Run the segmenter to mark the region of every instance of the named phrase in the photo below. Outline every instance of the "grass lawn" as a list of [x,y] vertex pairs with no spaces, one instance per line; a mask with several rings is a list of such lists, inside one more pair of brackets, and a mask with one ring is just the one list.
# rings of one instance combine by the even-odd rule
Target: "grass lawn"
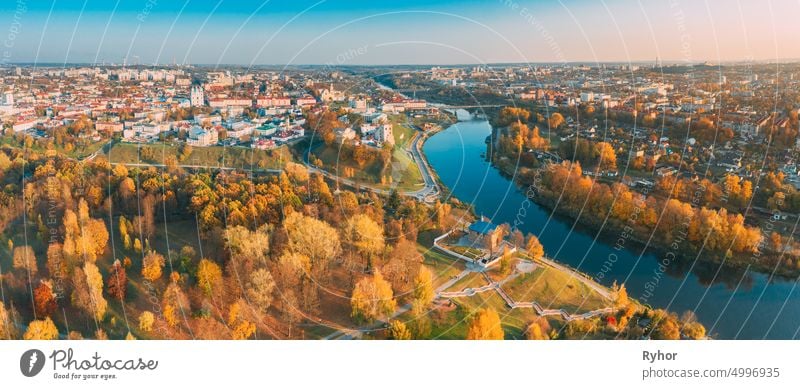
[[[291,154],[285,145],[272,150],[257,150],[244,147],[232,146],[234,147],[213,146],[211,147],[193,147],[192,151],[186,159],[178,163],[182,165],[193,165],[215,167],[221,166],[241,168],[247,170],[253,169],[280,168],[284,166],[286,162],[292,160]],[[168,143],[148,144],[117,143],[111,149],[108,156],[110,163],[138,163],[164,165],[166,156],[181,154],[177,145]]]
[[[445,291],[450,292],[458,292],[463,290],[467,288],[476,288],[484,286],[489,283],[481,274],[473,272],[461,279]],[[497,293],[492,291],[482,292],[485,293]]]
[[493,308],[500,316],[506,339],[518,339],[523,337],[524,330],[528,323],[537,317],[532,309],[521,309],[509,310],[500,296],[496,293],[488,292],[469,297],[452,299],[459,307],[449,312],[432,311],[431,315],[432,323],[431,339],[465,339],[472,314],[483,308]]
[[483,252],[479,249],[469,247],[450,245],[447,246],[447,248],[457,253],[473,259],[478,259],[483,257]]
[[304,339],[323,339],[337,331],[338,330],[322,325],[301,325],[296,327],[293,332],[299,331],[303,331],[304,335]]
[[423,178],[418,166],[404,148],[396,146],[393,152],[393,180],[399,190],[412,190],[421,189],[424,184]]
[[418,249],[423,255],[423,264],[430,269],[434,276],[434,287],[438,287],[460,273],[465,269],[463,262],[459,260],[446,255],[438,251],[426,248],[426,247],[418,244]]
[[585,283],[571,275],[546,266],[541,265],[532,272],[521,275],[503,285],[503,289],[516,301],[522,302],[537,301],[543,308],[562,309],[570,313],[585,312],[606,307],[612,305],[605,298],[589,287]]
[[63,146],[57,145],[50,150],[39,144],[37,144],[42,142],[34,142],[29,148],[21,145],[11,137],[7,136],[2,136],[0,139],[0,146],[7,146],[22,149],[26,148],[29,152],[45,154],[49,152],[55,155],[64,156],[68,158],[82,159],[90,155],[101,148],[105,144],[110,140],[106,139],[102,139],[99,141],[92,141],[87,139],[83,139],[76,142],[71,150],[67,150]]
[[407,119],[404,115],[389,115],[389,121],[393,126],[392,130],[395,138],[396,146],[399,148],[405,148],[413,138],[417,131],[409,126]]

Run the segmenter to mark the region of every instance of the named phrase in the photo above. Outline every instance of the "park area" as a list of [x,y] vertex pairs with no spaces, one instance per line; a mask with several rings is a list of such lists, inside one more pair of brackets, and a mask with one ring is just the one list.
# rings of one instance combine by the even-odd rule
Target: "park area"
[[184,167],[209,168],[232,168],[248,170],[281,169],[285,163],[292,160],[291,154],[285,145],[272,150],[261,150],[235,146],[186,147],[170,143],[155,143],[147,144],[125,143],[115,143],[106,156],[110,162],[136,166],[143,165],[163,166],[168,165],[170,155],[176,158],[177,164]]

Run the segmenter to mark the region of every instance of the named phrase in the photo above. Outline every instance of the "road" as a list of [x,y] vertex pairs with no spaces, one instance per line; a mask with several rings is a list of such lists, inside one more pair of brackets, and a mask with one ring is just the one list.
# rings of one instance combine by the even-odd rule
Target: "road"
[[440,189],[434,176],[433,170],[428,163],[421,149],[426,137],[423,132],[418,132],[410,144],[410,152],[414,160],[422,175],[425,187],[422,189],[405,193],[406,195],[416,197],[422,201],[431,202],[430,200],[438,197],[440,193]]

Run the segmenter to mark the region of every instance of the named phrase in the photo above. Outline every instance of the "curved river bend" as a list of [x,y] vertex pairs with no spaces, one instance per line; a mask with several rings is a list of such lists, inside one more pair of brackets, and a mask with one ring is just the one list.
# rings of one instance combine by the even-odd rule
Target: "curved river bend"
[[572,266],[608,285],[614,281],[625,282],[629,295],[655,307],[680,313],[693,309],[712,337],[723,339],[796,339],[800,326],[800,289],[794,280],[779,279],[770,281],[766,275],[751,271],[723,269],[711,264],[672,263],[663,273],[659,271],[660,254],[626,242],[624,249],[617,244],[618,235],[607,236],[583,229],[570,220],[553,215],[548,209],[527,201],[524,192],[490,165],[482,155],[486,150],[485,138],[492,132],[487,121],[462,121],[431,137],[424,145],[424,151],[431,165],[454,196],[463,202],[473,204],[476,213],[490,218],[496,223],[517,223],[523,232],[536,234],[545,248],[547,255]]

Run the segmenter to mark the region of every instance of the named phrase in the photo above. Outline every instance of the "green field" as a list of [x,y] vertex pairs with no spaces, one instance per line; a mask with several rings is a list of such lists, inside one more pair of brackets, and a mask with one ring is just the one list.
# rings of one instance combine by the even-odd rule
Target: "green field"
[[520,275],[502,286],[511,298],[519,302],[526,302],[535,301],[546,309],[563,309],[569,313],[581,313],[613,305],[602,296],[579,279],[571,275],[545,265],[540,265],[533,272]]
[[537,317],[532,309],[509,309],[499,295],[493,292],[488,292],[465,298],[456,298],[452,300],[459,306],[452,311],[446,312],[433,311],[431,315],[432,327],[431,339],[465,339],[472,314],[483,308],[493,308],[500,316],[506,339],[518,339],[523,337],[524,330],[528,323],[532,321]]
[[435,277],[434,282],[434,287],[437,287],[463,271],[465,267],[462,261],[455,259],[435,250],[427,249],[423,245],[418,245],[418,250],[423,253],[423,264],[431,270]]
[[45,154],[43,153],[53,152],[57,155],[69,158],[82,159],[101,149],[109,141],[105,139],[94,141],[87,139],[83,139],[73,143],[71,148],[68,149],[61,145],[53,145],[51,149],[44,145],[50,141],[46,138],[33,142],[29,145],[25,146],[10,136],[0,136],[0,146],[7,146],[15,148],[23,148],[30,152]]
[[[479,273],[473,272],[464,277],[457,282],[445,291],[448,292],[458,292],[462,291],[467,288],[476,288],[484,286],[490,283]],[[487,291],[486,293],[496,293],[493,291]]]
[[470,258],[474,259],[478,259],[483,258],[484,254],[482,250],[470,247],[450,245],[446,247],[452,251]]

